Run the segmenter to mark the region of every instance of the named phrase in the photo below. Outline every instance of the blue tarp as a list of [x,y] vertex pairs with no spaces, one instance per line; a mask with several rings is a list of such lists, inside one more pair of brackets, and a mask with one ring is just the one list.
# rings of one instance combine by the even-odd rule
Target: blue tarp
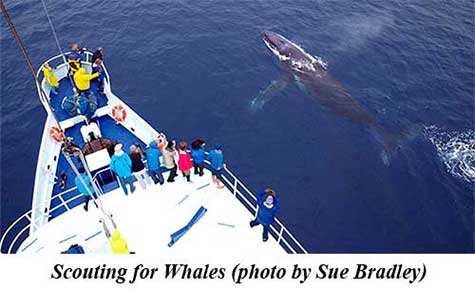
[[171,240],[168,244],[169,247],[173,246],[192,226],[198,222],[207,211],[207,209],[201,206],[198,210],[187,225],[171,235]]

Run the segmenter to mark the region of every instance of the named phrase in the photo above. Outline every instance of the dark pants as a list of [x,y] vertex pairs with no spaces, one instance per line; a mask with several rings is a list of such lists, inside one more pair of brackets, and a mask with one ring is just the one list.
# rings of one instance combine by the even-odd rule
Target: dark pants
[[135,177],[134,176],[124,177],[119,177],[118,175],[118,179],[119,183],[124,191],[125,195],[128,195],[128,191],[126,185],[127,184],[129,184],[131,188],[131,190],[132,194],[135,190],[134,182],[136,181]]
[[94,95],[93,91],[91,89],[83,90],[79,90],[78,88],[78,93],[82,95],[87,98],[89,98],[89,95]]
[[203,176],[204,172],[204,163],[199,163],[201,164],[196,163],[193,163],[194,167],[194,173],[195,175],[200,174],[198,175]]
[[[263,227],[263,240],[268,240],[268,236],[270,225],[262,225]],[[260,223],[256,218],[255,220],[251,221],[250,226],[251,224],[251,228],[252,227],[259,225]]]
[[168,171],[170,171],[170,172],[169,176],[167,180],[167,182],[173,182],[175,177],[178,176],[177,173],[177,167],[176,165]]
[[[83,195],[84,199],[84,203],[85,203],[84,208],[87,212],[88,211],[88,207],[89,201],[93,198],[89,195]],[[97,196],[94,192],[93,195],[96,200],[97,198]],[[94,201],[93,201],[97,209],[98,206],[96,202]]]
[[162,185],[164,182],[164,178],[160,170],[161,169],[155,169],[153,170],[149,170],[148,173],[149,175],[152,179],[154,183],[155,184],[160,183]]

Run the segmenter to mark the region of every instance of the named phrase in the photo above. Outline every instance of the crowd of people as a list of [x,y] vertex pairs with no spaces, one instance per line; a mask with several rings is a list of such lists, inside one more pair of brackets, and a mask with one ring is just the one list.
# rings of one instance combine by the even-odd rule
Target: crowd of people
[[[145,189],[153,183],[162,185],[166,182],[162,171],[169,171],[166,181],[170,183],[175,182],[179,170],[184,178],[188,183],[192,183],[192,168],[195,176],[204,176],[205,159],[209,161],[212,174],[212,182],[220,189],[225,187],[221,182],[222,171],[225,166],[222,147],[219,143],[206,156],[206,143],[200,139],[193,141],[190,149],[185,141],[178,142],[178,149],[175,140],[168,141],[164,133],[160,133],[155,139],[151,141],[144,150],[139,144],[131,145],[128,154],[123,151],[123,145],[119,143],[114,146],[114,153],[111,158],[110,165],[110,169],[116,176],[121,187],[127,196],[129,192],[128,185],[132,194],[136,190],[135,183],[137,181],[142,189]],[[163,167],[160,159],[163,158]]]
[[[102,94],[104,87],[103,85],[105,76],[102,66],[103,60],[103,48],[99,46],[93,54],[91,59],[92,67],[92,73],[88,74],[80,61],[85,61],[85,57],[86,48],[79,48],[78,43],[72,43],[70,51],[64,54],[65,58],[69,66],[68,74],[69,78],[73,81],[73,85],[76,91],[77,95],[89,96],[92,93],[90,84],[91,80],[95,80],[98,84],[98,92]],[[42,68],[43,75],[50,87],[50,92],[56,96],[58,93],[59,83],[54,73],[54,69],[47,63],[45,63]]]

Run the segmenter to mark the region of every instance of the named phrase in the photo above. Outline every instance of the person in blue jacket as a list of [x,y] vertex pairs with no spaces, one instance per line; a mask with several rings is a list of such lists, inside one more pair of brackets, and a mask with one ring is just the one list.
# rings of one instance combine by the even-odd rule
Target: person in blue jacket
[[191,153],[193,161],[194,170],[194,174],[196,175],[203,176],[204,174],[205,149],[206,144],[203,140],[199,139],[197,139],[191,143],[191,149],[192,147]]
[[61,254],[85,254],[84,248],[80,245],[76,244],[72,244],[66,251],[62,251]]
[[128,191],[126,185],[129,184],[132,194],[135,190],[134,182],[136,178],[132,174],[132,163],[129,155],[124,153],[122,149],[122,144],[117,144],[114,148],[114,154],[111,158],[110,165],[110,169],[118,176],[119,183],[124,191],[125,195],[128,195]]
[[251,228],[261,224],[263,225],[263,240],[265,243],[268,239],[268,234],[270,226],[274,220],[275,213],[276,213],[280,206],[279,197],[276,192],[271,189],[265,189],[265,190],[257,194],[257,201],[258,211],[256,219],[250,222]]
[[[90,200],[92,199],[91,195],[91,193],[95,200],[97,198],[96,194],[88,175],[85,173],[85,169],[81,167],[78,170],[84,182],[85,184],[86,182],[87,187],[85,187],[79,176],[75,176],[75,184],[79,192],[83,195],[84,199],[84,204],[85,202],[84,208],[87,213],[88,209],[88,205]],[[94,199],[94,203],[97,209],[98,206]]]
[[149,143],[149,147],[146,148],[145,152],[147,161],[148,173],[154,182],[154,184],[160,183],[162,186],[164,182],[164,178],[161,172],[160,167],[160,161],[159,159],[162,154],[158,148],[158,146],[157,142],[153,141]]
[[220,189],[224,188],[224,185],[221,185],[220,181],[222,173],[223,168],[225,168],[224,157],[221,144],[216,144],[215,149],[210,151],[208,158],[210,163],[210,166],[212,174],[212,182],[217,185],[217,188]]

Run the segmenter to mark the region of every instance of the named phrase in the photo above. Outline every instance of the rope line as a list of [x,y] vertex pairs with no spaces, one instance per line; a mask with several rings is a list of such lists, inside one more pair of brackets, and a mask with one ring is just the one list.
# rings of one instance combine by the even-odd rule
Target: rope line
[[20,38],[18,33],[14,25],[2,0],[0,0],[0,7],[5,18],[8,24],[12,34],[20,49],[23,55],[30,72],[32,75],[39,89],[41,97],[48,105],[53,116],[56,122],[57,127],[64,133],[63,129],[61,128],[60,123],[48,98],[45,92],[42,87],[40,82],[35,73],[35,70],[32,64],[31,60],[21,39]]
[[[60,55],[61,55],[64,63],[68,66],[69,66],[61,46],[56,32],[50,15],[45,2],[44,0],[41,0],[44,10],[46,15],[52,32]],[[76,93],[76,89],[75,84],[72,79],[70,74],[68,72],[67,74],[68,78],[70,81],[72,85],[73,89],[73,93]]]
[[54,28],[51,17],[48,11],[46,4],[44,0],[41,0],[43,5],[44,10],[46,15],[51,29],[59,52],[62,57],[65,64],[67,64],[67,61],[63,53],[63,51],[58,39],[57,34]]

